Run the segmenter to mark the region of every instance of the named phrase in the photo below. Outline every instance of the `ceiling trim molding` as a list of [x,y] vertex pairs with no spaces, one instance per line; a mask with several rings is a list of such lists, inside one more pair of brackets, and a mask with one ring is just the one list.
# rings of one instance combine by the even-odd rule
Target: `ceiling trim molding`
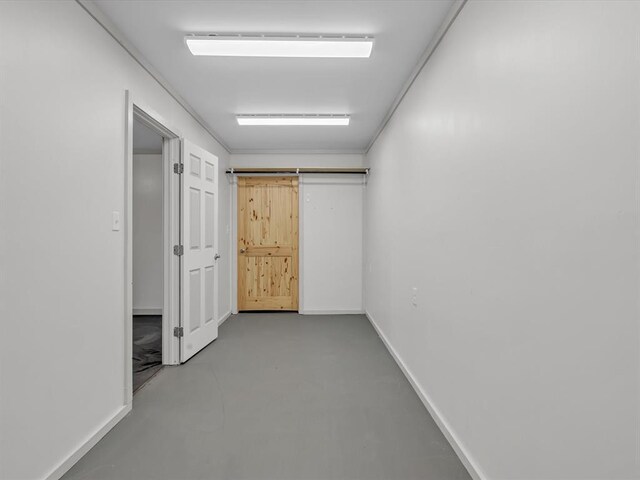
[[369,144],[365,150],[366,155],[374,144],[391,119],[407,93],[440,44],[446,34],[467,2],[467,0],[456,0],[450,9],[441,25],[422,55],[412,72],[392,104]]
[[132,57],[161,87],[185,109],[193,118],[200,125],[231,155],[231,152],[229,148],[213,130],[210,126],[193,108],[171,85],[152,65],[103,12],[99,8],[92,0],[75,0],[79,5]]
[[267,154],[290,155],[317,155],[315,154],[324,155],[363,155],[367,152],[361,149],[344,149],[340,150],[322,149],[290,149],[232,149],[230,152],[231,155],[254,155]]

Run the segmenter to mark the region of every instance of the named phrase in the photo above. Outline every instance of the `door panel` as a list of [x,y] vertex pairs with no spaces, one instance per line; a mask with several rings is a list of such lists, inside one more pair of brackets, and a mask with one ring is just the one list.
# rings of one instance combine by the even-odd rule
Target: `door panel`
[[247,295],[249,298],[256,297],[292,297],[291,287],[292,279],[291,257],[265,257],[253,256],[247,258],[246,262],[247,268]]
[[298,310],[298,177],[238,177],[238,310]]
[[218,192],[217,177],[217,158],[208,152],[183,139],[182,157],[184,168],[182,176],[182,203],[181,210],[184,253],[181,259],[181,315],[183,330],[183,336],[181,340],[181,361],[184,362],[216,338],[218,333],[217,314],[217,273],[216,256],[218,243],[217,236],[218,209],[217,196]]

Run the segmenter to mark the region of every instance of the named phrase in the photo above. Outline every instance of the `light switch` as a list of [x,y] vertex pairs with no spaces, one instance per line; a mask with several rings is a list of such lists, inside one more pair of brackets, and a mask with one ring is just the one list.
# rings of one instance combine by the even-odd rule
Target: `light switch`
[[113,211],[112,214],[112,230],[115,231],[120,231],[120,223],[121,225],[120,218],[120,213],[117,211]]

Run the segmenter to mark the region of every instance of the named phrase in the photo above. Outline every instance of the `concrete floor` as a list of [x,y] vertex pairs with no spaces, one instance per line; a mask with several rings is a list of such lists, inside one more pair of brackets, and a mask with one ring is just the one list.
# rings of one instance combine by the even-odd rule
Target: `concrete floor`
[[405,479],[462,480],[470,477],[365,317],[360,315],[302,316],[291,313],[253,313],[233,316],[221,326],[219,338],[182,367],[165,367],[134,398],[133,412],[124,419],[67,474],[64,479],[170,480],[213,479],[364,479],[401,480]]

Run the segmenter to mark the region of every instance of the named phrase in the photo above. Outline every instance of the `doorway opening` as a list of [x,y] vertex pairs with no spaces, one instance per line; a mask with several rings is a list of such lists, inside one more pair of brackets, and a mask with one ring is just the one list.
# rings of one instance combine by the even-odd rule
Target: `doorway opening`
[[132,279],[132,373],[134,394],[163,367],[162,347],[164,295],[163,226],[164,187],[163,183],[163,136],[142,123],[139,119],[134,118],[133,126],[132,189]]
[[137,103],[128,90],[125,94],[126,109],[125,166],[125,287],[124,362],[125,370],[124,403],[131,407],[134,390],[138,390],[165,365],[176,365],[180,363],[180,338],[174,334],[180,327],[180,258],[174,254],[174,245],[180,245],[180,175],[175,175],[175,164],[180,165],[181,136],[152,110]]
[[217,298],[218,272],[218,160],[216,156],[187,140],[154,111],[142,105],[127,91],[125,95],[126,107],[125,168],[125,331],[124,359],[125,371],[124,404],[131,407],[134,388],[138,389],[165,365],[179,365],[217,338],[218,327]]

